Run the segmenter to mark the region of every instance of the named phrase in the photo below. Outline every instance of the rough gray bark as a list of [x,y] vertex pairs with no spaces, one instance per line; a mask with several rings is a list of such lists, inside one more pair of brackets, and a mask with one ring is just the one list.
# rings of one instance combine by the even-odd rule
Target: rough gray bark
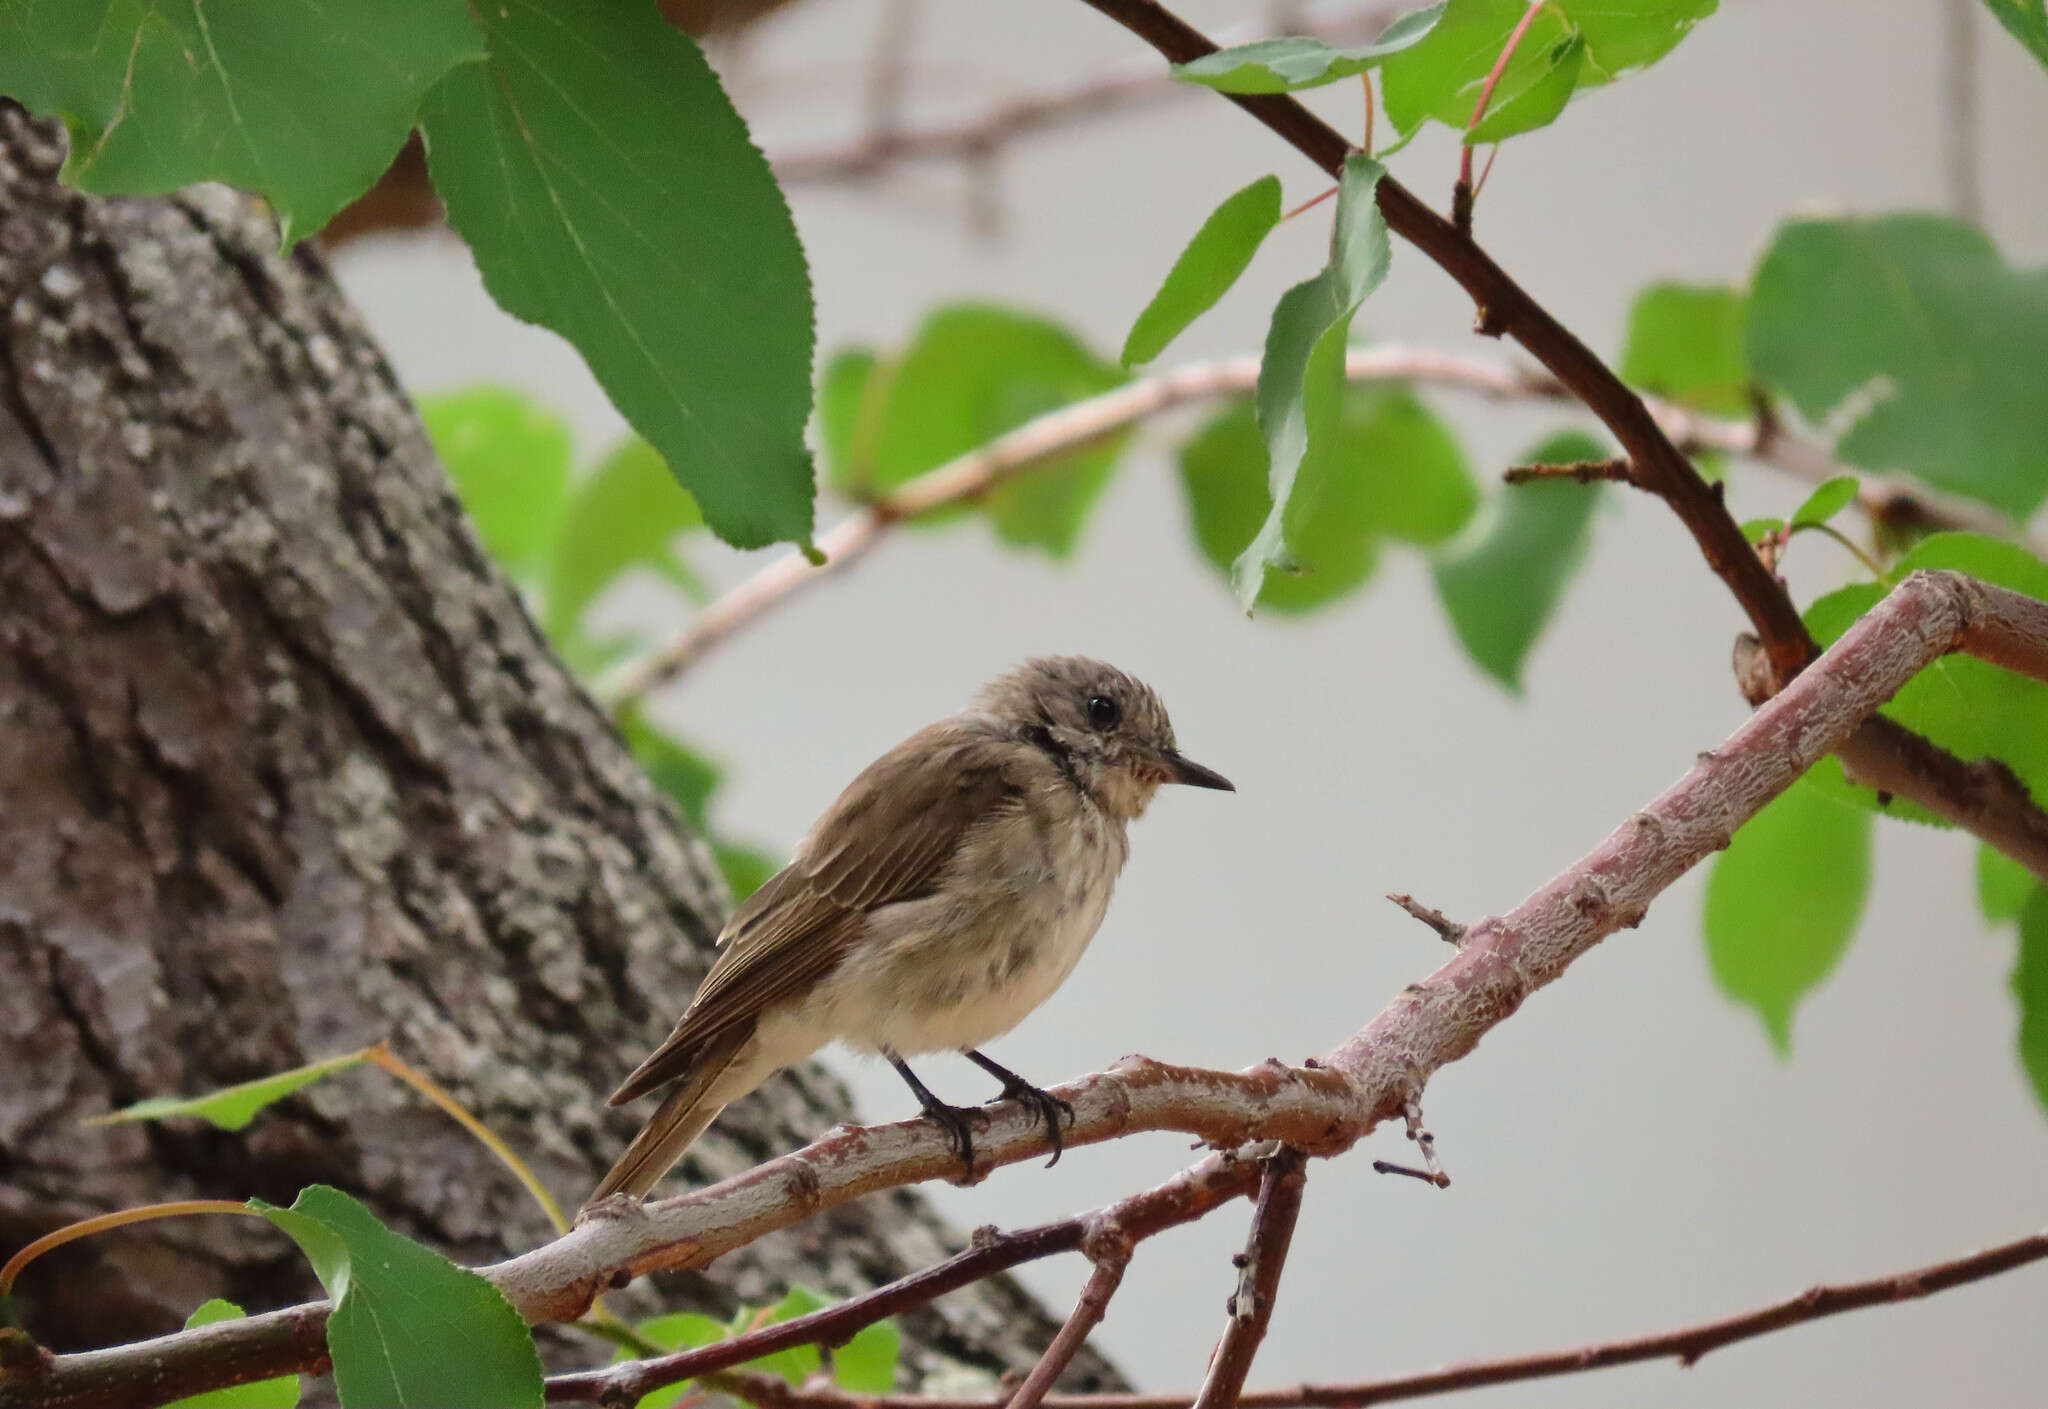
[[[274,227],[256,204],[214,187],[151,200],[92,200],[56,185],[61,139],[6,107],[0,121],[0,1009],[0,1257],[47,1229],[101,1210],[184,1196],[288,1200],[316,1179],[359,1193],[396,1226],[473,1263],[545,1242],[546,1220],[486,1151],[404,1089],[366,1069],[307,1090],[234,1135],[186,1123],[85,1127],[80,1119],[151,1095],[202,1091],[387,1038],[516,1146],[572,1207],[631,1135],[638,1115],[605,1110],[601,1095],[664,1034],[701,975],[723,901],[715,870],[554,655],[473,534],[390,371],[309,250],[279,257]],[[297,1253],[253,1220],[209,1218],[157,1223],[81,1242],[26,1274],[16,1304],[31,1333],[60,1349],[164,1332],[209,1295],[267,1308],[317,1292]],[[830,1213],[661,1290],[660,1304],[726,1311],[800,1281],[845,1294],[938,1258],[961,1243],[917,1196],[903,1193]],[[693,1182],[745,1168],[851,1116],[846,1091],[819,1069],[805,1069],[731,1111],[683,1166]],[[942,1352],[994,1370],[1025,1365],[1056,1327],[1014,1284],[996,1281],[909,1321],[917,1361]],[[1095,1361],[1068,1382],[1109,1384],[1113,1372]]]

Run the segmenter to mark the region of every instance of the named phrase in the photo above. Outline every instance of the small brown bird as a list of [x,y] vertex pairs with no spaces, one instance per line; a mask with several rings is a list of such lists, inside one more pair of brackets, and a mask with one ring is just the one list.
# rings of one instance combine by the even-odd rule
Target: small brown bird
[[1075,656],[1034,659],[985,687],[971,709],[913,734],[862,772],[798,845],[794,859],[741,906],[718,939],[722,952],[671,1036],[609,1098],[617,1106],[673,1082],[675,1087],[589,1199],[647,1193],[726,1106],[835,1039],[887,1058],[972,1167],[971,1112],[940,1101],[905,1064],[906,1055],[958,1050],[1003,1083],[1001,1096],[1029,1103],[1045,1121],[1058,1159],[1065,1104],[974,1049],[1012,1029],[1064,982],[1099,927],[1128,851],[1126,829],[1165,782],[1234,791],[1228,779],[1179,755],[1166,709],[1151,688],[1107,664]]

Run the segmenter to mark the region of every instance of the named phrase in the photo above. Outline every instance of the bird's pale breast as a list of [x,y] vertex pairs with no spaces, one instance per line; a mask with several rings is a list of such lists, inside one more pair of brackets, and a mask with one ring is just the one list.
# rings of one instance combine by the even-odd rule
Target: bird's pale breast
[[888,1047],[902,1054],[973,1048],[1010,1030],[1054,992],[1071,972],[1099,927],[1128,850],[1124,827],[1063,783],[1030,790],[1011,808],[968,831],[945,879],[932,894],[878,909],[868,919],[872,942],[859,946],[818,989],[805,1015],[852,1045],[873,1049]]

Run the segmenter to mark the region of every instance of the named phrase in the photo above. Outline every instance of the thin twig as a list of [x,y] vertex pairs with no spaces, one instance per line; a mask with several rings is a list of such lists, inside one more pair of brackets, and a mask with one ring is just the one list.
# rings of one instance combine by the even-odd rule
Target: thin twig
[[1237,1290],[1230,1299],[1226,1326],[1195,1404],[1195,1409],[1235,1409],[1255,1355],[1267,1332],[1300,1209],[1305,1183],[1305,1157],[1300,1151],[1284,1147],[1264,1161],[1261,1184],[1244,1252],[1236,1259],[1240,1274]]
[[[1237,1401],[1241,1409],[1352,1409],[1468,1389],[1546,1378],[1666,1358],[1687,1366],[1723,1347],[1851,1311],[1909,1301],[1995,1276],[2048,1258],[2048,1233],[2041,1233],[1954,1260],[1857,1283],[1818,1286],[1767,1307],[1658,1334],[1524,1356],[1469,1362],[1426,1372],[1351,1383],[1305,1385],[1244,1393]],[[767,1409],[995,1409],[1001,1409],[1001,1398],[900,1395],[855,1397],[833,1389],[793,1390],[777,1378],[764,1375],[758,1392],[746,1396]],[[1040,1409],[1190,1409],[1195,1400],[1185,1394],[1104,1393],[1051,1395]]]
[[1478,126],[1485,116],[1494,91],[1505,70],[1537,15],[1546,8],[1547,0],[1532,0],[1511,32],[1484,81],[1467,126],[1468,140],[1462,142],[1457,187],[1467,193],[1460,206],[1463,218],[1456,222],[1461,232],[1470,236],[1472,207],[1477,194],[1472,177],[1472,145],[1469,140],[1469,132]]
[[1502,472],[1504,483],[1516,485],[1543,480],[1569,479],[1584,484],[1600,481],[1634,483],[1631,464],[1621,457],[1563,463],[1532,463],[1513,466]]
[[1981,0],[1943,0],[1943,101],[1942,112],[1944,174],[1950,212],[1964,221],[1977,222],[1982,219],[1982,196],[1979,154],[1979,98],[1977,26]]
[[1007,1403],[1007,1409],[1037,1409],[1091,1334],[1106,1316],[1110,1302],[1120,1285],[1131,1256],[1131,1245],[1128,1237],[1112,1237],[1095,1256],[1093,1270],[1070,1315],[1022,1385]]
[[[1951,572],[1916,572],[1876,605],[1803,673],[1749,716],[1719,748],[1704,752],[1684,776],[1509,913],[1474,924],[1456,954],[1430,976],[1406,986],[1374,1020],[1307,1067],[1267,1063],[1236,1073],[1175,1067],[1137,1057],[1054,1090],[1075,1109],[1064,1139],[1070,1149],[1142,1131],[1175,1130],[1231,1150],[1255,1140],[1274,1139],[1320,1157],[1341,1153],[1405,1110],[1434,1071],[1469,1054],[1484,1036],[1607,936],[1639,923],[1656,896],[1729,841],[1735,830],[1853,732],[1917,672],[1954,649],[2048,681],[2048,604]],[[877,1191],[954,1175],[958,1160],[947,1136],[926,1119],[832,1132],[807,1147],[700,1190],[587,1218],[554,1243],[481,1271],[529,1321],[573,1320],[599,1291],[657,1271],[696,1269],[760,1237]],[[311,1303],[109,1349],[57,1355],[0,1378],[0,1409],[95,1409],[174,1398],[287,1373],[320,1373],[327,1365],[324,1303]],[[991,1168],[1046,1155],[1051,1147],[1042,1123],[1027,1111],[996,1109],[977,1143]],[[1198,1191],[1250,1173],[1245,1161],[1212,1154],[1160,1190]],[[2048,837],[2033,869],[2048,880]]]
[[1435,1149],[1435,1137],[1425,1124],[1419,1098],[1406,1103],[1403,1112],[1407,1138],[1416,1145],[1425,1165],[1430,1181],[1440,1188],[1450,1188],[1451,1180],[1438,1161]]
[[1404,911],[1436,932],[1441,939],[1455,946],[1461,943],[1466,932],[1466,926],[1449,919],[1441,911],[1418,902],[1409,894],[1396,892],[1387,894],[1386,898]]
[[903,106],[909,71],[909,55],[919,16],[920,0],[885,0],[871,68],[868,92],[868,130],[879,140],[888,141],[901,132]]

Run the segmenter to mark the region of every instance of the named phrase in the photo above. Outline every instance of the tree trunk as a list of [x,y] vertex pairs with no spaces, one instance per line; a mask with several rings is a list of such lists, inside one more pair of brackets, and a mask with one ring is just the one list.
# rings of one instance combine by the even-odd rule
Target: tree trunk
[[[234,1134],[189,1121],[88,1127],[81,1120],[151,1095],[199,1092],[389,1038],[521,1152],[565,1204],[577,1203],[632,1133],[637,1115],[606,1110],[601,1095],[664,1035],[703,973],[725,899],[707,857],[564,668],[473,534],[401,388],[307,245],[284,257],[258,204],[216,187],[158,199],[93,200],[56,185],[62,138],[8,107],[0,117],[0,617],[0,1257],[46,1230],[93,1212],[184,1196],[288,1200],[313,1180],[354,1191],[395,1226],[473,1264],[547,1241],[546,1219],[500,1166],[445,1116],[367,1068],[305,1090]],[[48,1346],[71,1349],[165,1332],[207,1296],[268,1308],[318,1292],[300,1257],[275,1231],[248,1219],[196,1218],[149,1224],[79,1242],[28,1271],[16,1295],[25,1326]],[[660,1288],[659,1304],[725,1312],[802,1282],[845,1295],[941,1257],[961,1240],[907,1191],[836,1211]],[[682,1168],[693,1183],[735,1172],[852,1116],[846,1091],[820,1068],[783,1076],[720,1121]],[[949,1356],[995,1370],[1026,1364],[1054,1325],[1014,1284],[994,1281],[906,1322],[911,1364]],[[1110,1382],[1099,1360],[1072,1382]]]

